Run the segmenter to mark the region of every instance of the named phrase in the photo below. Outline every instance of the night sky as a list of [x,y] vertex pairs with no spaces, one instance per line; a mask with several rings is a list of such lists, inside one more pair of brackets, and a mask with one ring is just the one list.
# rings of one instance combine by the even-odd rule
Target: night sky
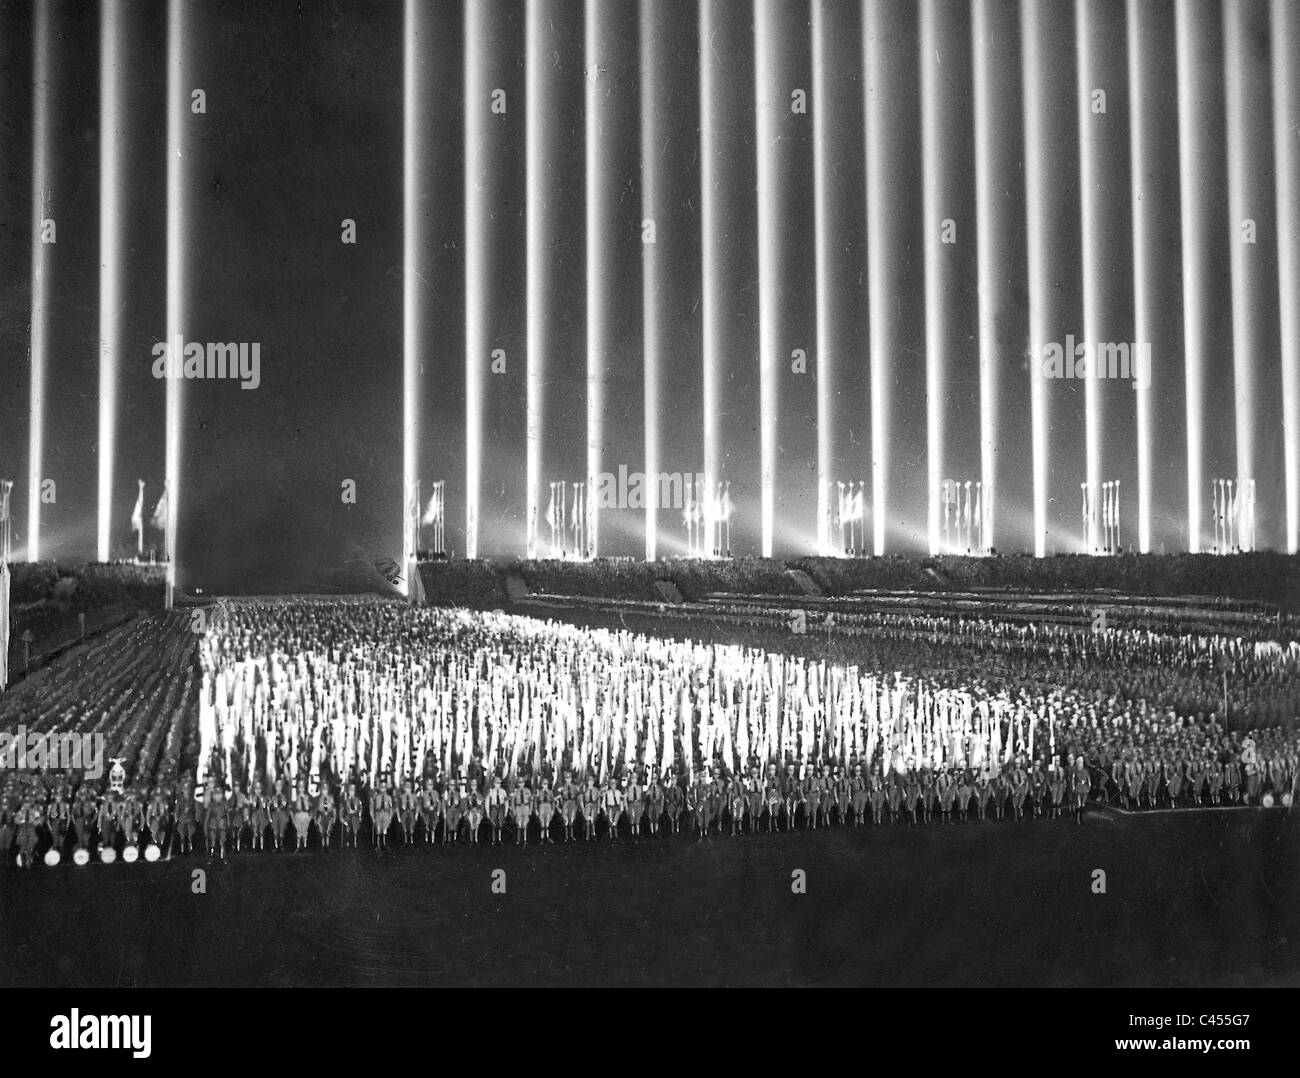
[[[186,84],[206,91],[207,114],[187,117],[188,340],[261,342],[261,387],[194,381],[186,385],[180,562],[187,578],[220,586],[357,556],[399,556],[402,506],[403,8],[397,0],[188,2],[193,33]],[[780,285],[776,554],[810,553],[815,538],[817,389],[822,354],[833,361],[835,477],[870,480],[867,167],[891,209],[883,233],[890,346],[889,552],[918,553],[926,547],[926,320],[919,11],[913,2],[866,3],[885,48],[877,97],[887,124],[880,146],[866,144],[862,5],[830,0],[823,100],[813,98],[809,1],[777,0],[776,97],[807,89],[810,114],[786,113],[773,148]],[[611,303],[603,448],[606,470],[642,468],[645,421],[659,424],[663,471],[702,471],[701,109],[718,121],[719,280],[712,294],[724,312],[722,470],[737,506],[733,551],[757,553],[759,476],[758,286],[753,5],[730,0],[715,7],[715,97],[701,102],[697,3],[663,0],[652,7],[657,71],[638,71],[641,18],[633,0],[608,0],[599,152],[611,181],[598,197],[609,222],[608,274],[598,283]],[[431,39],[421,42],[421,477],[447,480],[449,546],[464,551],[466,236],[489,245],[489,345],[506,350],[507,373],[486,375],[480,555],[523,552],[526,336],[525,5],[517,0],[481,0],[485,74],[466,102],[462,3],[429,0]],[[52,151],[47,210],[32,205],[33,2],[0,0],[0,474],[14,476],[15,557],[25,540],[32,222],[53,216],[46,466],[58,499],[43,509],[42,555],[70,562],[94,557],[97,435],[99,48],[98,5],[54,2],[57,47],[51,87]],[[135,552],[129,521],[138,477],[147,483],[149,509],[163,482],[165,383],[151,377],[152,345],[165,337],[166,19],[162,0],[131,0],[122,139],[128,209],[113,556]],[[582,479],[586,461],[586,227],[583,5],[575,0],[546,0],[545,242],[547,251],[543,479]],[[1032,547],[1023,99],[1018,5],[996,0],[991,11],[995,222],[1003,273],[985,284],[997,307],[999,549]],[[946,421],[945,476],[979,479],[979,345],[971,6],[940,4],[939,194],[959,242],[940,251]],[[1167,148],[1149,176],[1156,243],[1153,551],[1186,549],[1182,272],[1173,2],[1152,0],[1156,45],[1141,56],[1153,93],[1142,105]],[[1255,346],[1259,545],[1282,545],[1284,496],[1268,5],[1245,0],[1247,202],[1261,239],[1248,255]],[[1221,6],[1193,3],[1208,78],[1197,119],[1213,152],[1200,164],[1196,197],[1218,227],[1211,248],[1205,477],[1235,475],[1227,159]],[[1088,80],[1108,91],[1098,137],[1101,341],[1134,339],[1125,7],[1119,0],[1092,1]],[[1075,6],[1043,0],[1050,76],[1042,85],[1050,135],[1048,308],[1053,340],[1083,336]],[[1050,551],[1075,549],[1083,468],[1083,384],[1056,382],[1052,388]],[[662,393],[647,412],[644,402],[641,92],[654,100],[656,217]],[[812,112],[827,109],[832,231],[829,340],[816,340]],[[1135,531],[1137,480],[1132,386],[1105,383],[1104,477],[1123,480],[1127,533]],[[465,114],[500,87],[508,101],[470,167],[483,183],[491,218],[478,230],[465,224]],[[601,554],[641,555],[641,515],[615,510],[601,520]],[[661,513],[661,553],[685,548],[679,512]],[[807,350],[808,374],[790,372],[792,349]],[[340,243],[342,219],[356,220],[358,243]],[[357,481],[357,505],[341,504],[340,484]]]

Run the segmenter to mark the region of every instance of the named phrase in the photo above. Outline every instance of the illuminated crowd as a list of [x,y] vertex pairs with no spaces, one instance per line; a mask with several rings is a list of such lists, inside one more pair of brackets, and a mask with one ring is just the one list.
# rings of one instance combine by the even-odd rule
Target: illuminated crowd
[[1220,710],[1224,680],[1261,715],[1292,707],[1300,649],[1295,643],[1121,629],[1089,633],[982,621],[945,627],[913,614],[890,621],[841,621],[815,654],[798,654],[789,631],[755,618],[744,643],[683,639],[487,612],[335,599],[225,602],[197,617],[178,613],[141,618],[0,700],[0,727],[103,735],[113,766],[96,780],[61,771],[6,771],[0,783],[0,858],[155,858],[199,848],[221,855],[244,848],[275,850],[363,843],[548,842],[689,832],[694,836],[1043,815],[1078,819],[1093,801],[1146,809],[1220,803],[1291,804],[1300,760],[1294,709],[1274,724],[1226,722]]

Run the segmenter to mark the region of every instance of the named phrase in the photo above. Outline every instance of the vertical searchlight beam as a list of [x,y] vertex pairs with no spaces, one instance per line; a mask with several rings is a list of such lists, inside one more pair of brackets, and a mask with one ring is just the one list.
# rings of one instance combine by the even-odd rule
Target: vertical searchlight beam
[[995,546],[995,484],[998,435],[998,288],[1006,267],[1005,228],[996,214],[999,210],[995,174],[997,149],[990,120],[997,109],[993,88],[994,43],[990,7],[994,0],[975,0],[972,9],[972,66],[976,202],[979,341],[979,384],[981,499],[982,519],[980,523],[983,550]]
[[545,385],[547,314],[545,306],[547,269],[546,262],[547,208],[551,201],[546,185],[546,162],[542,159],[545,145],[544,129],[547,119],[543,98],[542,64],[550,62],[550,50],[543,53],[547,13],[541,0],[527,0],[526,9],[526,317],[526,382],[525,473],[526,495],[526,557],[537,558],[537,545],[544,424],[543,390]]
[[776,159],[784,102],[775,83],[777,60],[774,51],[782,46],[775,32],[772,0],[757,0],[754,6],[757,211],[759,295],[760,497],[761,557],[772,557],[774,530],[777,411],[776,380],[779,322],[778,231],[776,177]]
[[607,182],[605,163],[601,151],[601,111],[604,94],[601,86],[604,49],[600,16],[600,10],[609,11],[604,0],[586,0],[584,11],[586,300],[587,306],[586,341],[587,396],[586,461],[588,492],[588,547],[593,556],[598,552],[600,515],[596,496],[598,479],[603,469],[603,432],[605,364],[608,353],[608,316],[605,281],[609,280]]
[[831,543],[830,496],[834,426],[834,359],[832,341],[831,295],[834,286],[831,251],[835,242],[829,205],[832,196],[827,159],[830,136],[827,67],[829,24],[826,0],[812,0],[811,17],[815,266],[815,308],[817,343],[817,547],[819,555],[828,556],[837,548]]
[[1300,13],[1292,0],[1273,0],[1271,8],[1272,78],[1278,248],[1279,310],[1281,345],[1286,530],[1285,545],[1289,554],[1300,553],[1300,150],[1295,133],[1300,129]]
[[[168,11],[167,208],[166,212],[167,264],[166,316],[168,341],[173,346],[183,339],[187,282],[185,255],[187,244],[184,196],[186,175],[184,156],[184,128],[189,100],[185,85],[187,57],[185,50],[185,0],[169,0]],[[182,506],[181,467],[184,380],[176,370],[166,380],[165,492],[167,499],[164,527],[167,564],[167,605],[171,607],[176,581],[178,521]]]
[[1049,255],[1046,221],[1052,196],[1045,180],[1045,145],[1047,136],[1043,106],[1043,82],[1050,77],[1044,61],[1045,46],[1041,0],[1021,0],[1020,7],[1025,134],[1024,161],[1026,200],[1027,274],[1028,279],[1031,395],[1034,554],[1041,559],[1046,553],[1048,490],[1048,391],[1039,353],[1049,337],[1046,319],[1046,277]]
[[[1105,207],[1100,198],[1100,166],[1094,117],[1091,112],[1091,91],[1093,84],[1093,16],[1090,0],[1075,0],[1076,52],[1076,77],[1081,218],[1082,296],[1084,337],[1092,356],[1084,383],[1085,423],[1085,469],[1090,492],[1100,491],[1102,476],[1101,445],[1102,417],[1101,384],[1096,366],[1099,360],[1097,346],[1101,331],[1101,310],[1104,264],[1098,236]],[[1088,518],[1084,540],[1086,553],[1097,553],[1101,548],[1101,513],[1091,513]]]
[[97,561],[110,561],[116,436],[120,339],[120,300],[122,272],[121,245],[123,222],[123,165],[121,149],[124,118],[121,100],[121,57],[124,41],[123,0],[105,0],[101,9],[100,84],[100,165],[99,388],[97,484]]
[[889,394],[891,351],[898,343],[897,326],[891,311],[889,288],[890,259],[897,254],[897,239],[891,228],[892,198],[897,193],[884,177],[894,172],[897,133],[891,133],[892,121],[886,77],[886,51],[896,46],[887,34],[888,0],[863,3],[864,106],[866,154],[866,217],[868,246],[867,267],[868,271],[872,519],[872,548],[877,557],[885,553],[890,408]]
[[1252,141],[1247,111],[1252,103],[1245,87],[1244,54],[1249,47],[1246,4],[1232,0],[1222,5],[1228,205],[1230,236],[1231,295],[1235,420],[1236,474],[1241,481],[1255,478],[1255,365],[1258,361],[1258,331],[1252,306],[1252,293],[1259,282],[1258,270],[1247,258],[1249,249],[1239,232],[1244,220],[1252,214],[1249,208],[1248,171],[1252,167],[1249,155],[1261,149]]
[[484,375],[488,356],[487,300],[490,265],[488,256],[487,211],[485,196],[485,174],[488,168],[488,89],[486,82],[484,43],[490,36],[490,7],[481,0],[465,0],[465,161],[466,313],[466,558],[478,558],[478,530],[481,484]]
[[722,135],[718,110],[722,95],[717,68],[720,63],[714,41],[717,20],[714,7],[720,0],[699,0],[698,16],[699,36],[699,54],[701,213],[702,393],[705,498],[710,499],[721,474],[721,441],[718,418],[721,412],[720,358],[725,324],[725,312],[719,298],[721,285],[720,262],[723,240],[718,189],[720,171],[716,162]]
[[1200,163],[1215,151],[1201,121],[1207,108],[1207,81],[1214,78],[1202,56],[1204,28],[1195,26],[1196,0],[1178,0],[1175,10],[1180,188],[1180,220],[1183,287],[1188,529],[1188,552],[1198,553],[1201,545],[1201,500],[1202,496],[1204,371],[1207,338],[1206,315],[1211,270],[1207,253],[1209,225],[1198,176]]
[[1154,362],[1146,343],[1153,341],[1157,242],[1156,225],[1151,207],[1154,196],[1147,181],[1160,153],[1148,115],[1148,104],[1158,92],[1145,59],[1156,46],[1156,36],[1151,24],[1151,8],[1142,0],[1126,0],[1128,92],[1132,110],[1130,121],[1130,171],[1133,257],[1133,294],[1136,355],[1132,356],[1136,402],[1138,497],[1138,552],[1150,554],[1151,544],[1153,431],[1151,402]]
[[658,162],[663,125],[661,115],[664,77],[659,58],[659,29],[655,18],[662,5],[643,1],[640,7],[640,150],[642,205],[642,274],[643,306],[644,472],[649,490],[645,501],[645,559],[654,561],[657,553],[660,452],[659,426],[661,410],[661,259],[658,253],[656,217],[663,203],[663,179]]
[[926,355],[927,532],[930,556],[942,553],[940,515],[940,487],[943,475],[945,392],[944,352],[945,334],[943,306],[945,277],[938,248],[942,217],[940,172],[946,163],[941,152],[944,115],[941,107],[938,66],[941,54],[936,6],[939,0],[921,0],[919,11],[924,227]]
[[419,282],[424,276],[424,261],[420,238],[420,169],[423,157],[418,119],[421,98],[418,51],[421,35],[421,13],[428,8],[418,0],[406,0],[403,18],[403,439],[402,447],[403,513],[402,544],[403,592],[410,596],[412,575],[416,570],[420,505],[418,465],[420,378],[420,332],[421,320]]
[[41,504],[41,486],[44,463],[45,397],[47,374],[49,315],[49,273],[55,240],[50,188],[50,128],[52,53],[54,45],[53,4],[37,3],[35,11],[33,54],[33,127],[31,287],[32,301],[30,352],[30,411],[28,469],[27,562],[40,560]]

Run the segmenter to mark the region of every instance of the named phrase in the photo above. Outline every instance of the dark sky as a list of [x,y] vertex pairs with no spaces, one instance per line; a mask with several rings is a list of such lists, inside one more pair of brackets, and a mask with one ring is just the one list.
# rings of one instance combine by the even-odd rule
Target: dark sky
[[[396,556],[400,550],[402,369],[402,5],[396,0],[190,1],[193,34],[187,83],[207,92],[207,115],[188,118],[189,340],[261,342],[261,387],[191,381],[186,388],[181,565],[213,580],[296,569],[349,554]],[[661,399],[644,408],[638,4],[607,3],[601,147],[608,182],[610,345],[606,366],[605,463],[639,469],[646,418],[659,425],[665,471],[702,470],[700,114],[707,107],[723,126],[718,155],[721,273],[714,295],[725,316],[723,466],[739,508],[732,543],[738,554],[758,550],[758,291],[752,4],[730,0],[717,6],[717,98],[701,103],[695,2],[664,0],[653,9],[659,68],[648,82],[662,142],[656,155],[663,385]],[[888,127],[878,148],[866,143],[860,4],[830,0],[825,102],[831,131],[832,331],[823,348],[835,358],[833,430],[837,478],[870,478],[866,174],[870,162],[889,206],[887,291],[891,312],[890,550],[925,547],[925,279],[918,7],[909,2],[870,3],[887,43],[880,86]],[[68,561],[93,556],[97,430],[99,45],[97,5],[57,0],[50,203],[59,231],[52,272],[47,474],[57,480],[57,502],[43,509],[43,554]],[[429,0],[430,39],[421,45],[421,475],[448,479],[449,541],[463,551],[465,381],[464,32],[461,3]],[[486,378],[481,554],[520,552],[524,530],[525,330],[525,6],[517,0],[464,0],[483,7],[485,81],[507,92],[507,114],[493,117],[480,162],[492,216],[481,230],[492,269],[487,316],[491,346],[507,351],[507,373]],[[164,384],[150,377],[151,346],[165,335],[165,8],[161,0],[130,0],[124,151],[128,200],[114,555],[131,552],[129,517],[138,476],[155,497],[163,472]],[[547,0],[547,284],[544,478],[580,479],[585,469],[586,372],[583,7],[577,0]],[[1002,273],[986,285],[997,298],[1000,547],[1031,546],[1024,132],[1017,4],[994,0],[992,139]],[[775,147],[779,267],[777,553],[805,552],[814,536],[817,359],[811,116],[788,114]],[[0,0],[0,473],[15,475],[15,547],[25,540],[30,265],[33,0]],[[978,329],[970,8],[942,4],[940,193],[959,240],[942,258],[947,476],[978,478]],[[1185,547],[1181,252],[1173,3],[1150,0],[1158,41],[1141,56],[1155,92],[1142,103],[1167,148],[1150,173],[1157,236],[1154,549]],[[1263,239],[1251,268],[1253,311],[1267,365],[1259,369],[1260,542],[1281,543],[1281,438],[1267,5],[1243,0],[1247,15],[1248,199]],[[1133,317],[1125,18],[1121,0],[1094,0],[1089,78],[1108,91],[1108,113],[1096,141],[1102,198],[1100,340],[1131,340]],[[1072,3],[1044,0],[1050,78],[1043,83],[1051,123],[1048,300],[1055,339],[1083,336],[1075,21]],[[1222,227],[1213,243],[1206,477],[1233,473],[1232,346],[1220,6],[1196,4],[1208,82],[1198,119],[1213,150],[1198,173],[1197,203]],[[1083,441],[1082,389],[1053,386],[1051,548],[1069,549],[1077,529]],[[780,95],[812,86],[808,1],[778,0]],[[1137,490],[1131,387],[1106,384],[1105,475]],[[641,554],[640,516],[616,511],[602,523],[602,554]],[[677,513],[660,517],[665,552],[683,540]],[[791,349],[808,351],[809,374],[789,372]],[[340,243],[342,219],[357,220],[358,244]],[[357,505],[340,503],[342,480],[357,480]]]

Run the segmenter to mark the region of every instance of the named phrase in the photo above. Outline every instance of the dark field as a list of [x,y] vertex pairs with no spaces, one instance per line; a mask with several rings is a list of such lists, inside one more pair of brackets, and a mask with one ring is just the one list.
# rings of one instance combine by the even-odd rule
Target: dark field
[[[1082,827],[1064,820],[848,829],[739,838],[631,840],[549,847],[463,847],[236,855],[225,865],[194,857],[163,863],[4,871],[0,876],[0,984],[65,986],[202,985],[580,985],[1185,986],[1300,985],[1300,819],[1279,811],[1239,810],[1122,816],[1092,812]],[[191,894],[190,872],[207,870],[207,894]],[[494,868],[507,870],[507,894],[490,893]],[[807,871],[807,894],[791,894],[793,869]],[[1095,868],[1106,870],[1107,895],[1090,891]]]

